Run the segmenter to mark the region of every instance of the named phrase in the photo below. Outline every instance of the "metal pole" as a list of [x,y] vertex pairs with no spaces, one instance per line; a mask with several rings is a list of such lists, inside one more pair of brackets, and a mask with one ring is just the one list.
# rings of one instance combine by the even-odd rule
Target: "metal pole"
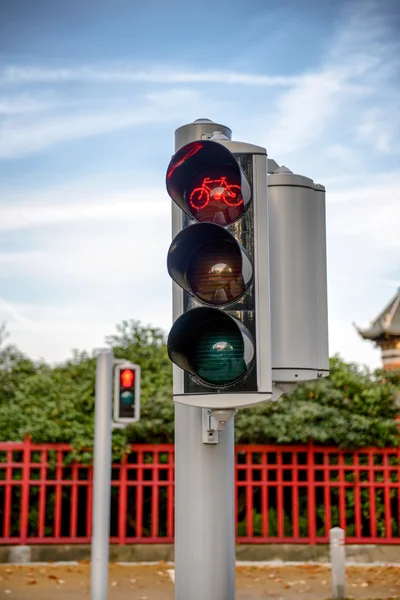
[[234,506],[234,417],[227,422],[223,431],[219,433],[219,440],[217,444],[202,444],[202,409],[176,403],[175,408],[175,600],[235,600],[235,529]]
[[97,357],[95,403],[95,429],[94,452],[92,541],[91,552],[91,600],[108,600],[108,571],[109,549],[111,479],[111,431],[112,387],[113,355],[111,351],[105,350]]
[[[235,528],[234,505],[234,417],[230,419],[220,434],[218,444],[202,444],[202,409],[176,403],[175,408],[175,600],[235,600]],[[175,133],[175,151],[187,143],[212,136],[215,130],[222,131],[227,137],[231,137],[230,129],[205,119],[200,120],[180,128]]]
[[332,581],[332,594],[334,599],[344,599],[346,595],[345,584],[345,579],[346,575],[345,570],[345,533],[343,529],[337,527],[330,529],[329,533]]

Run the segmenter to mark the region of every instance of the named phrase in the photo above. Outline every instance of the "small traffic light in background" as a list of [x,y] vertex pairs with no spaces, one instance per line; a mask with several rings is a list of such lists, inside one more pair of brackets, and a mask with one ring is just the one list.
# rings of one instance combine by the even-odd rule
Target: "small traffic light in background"
[[126,362],[115,365],[114,374],[114,421],[118,423],[129,423],[138,421],[140,417],[140,367],[131,363]]
[[212,139],[195,141],[186,144],[174,155],[167,169],[166,180],[167,191],[173,201],[173,231],[175,236],[169,249],[167,261],[168,272],[175,283],[173,294],[174,323],[168,338],[168,353],[174,365],[174,401],[200,407],[215,408],[238,407],[254,404],[272,398],[270,335],[270,312],[268,258],[267,177],[267,156],[264,148],[230,140],[216,131]]

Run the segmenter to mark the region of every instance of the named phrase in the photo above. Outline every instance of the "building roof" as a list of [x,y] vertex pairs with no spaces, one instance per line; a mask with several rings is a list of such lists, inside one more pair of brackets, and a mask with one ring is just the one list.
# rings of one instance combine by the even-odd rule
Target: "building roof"
[[360,335],[365,339],[376,340],[381,337],[400,336],[400,288],[398,288],[396,295],[371,324],[368,328],[359,328],[356,324],[355,326]]

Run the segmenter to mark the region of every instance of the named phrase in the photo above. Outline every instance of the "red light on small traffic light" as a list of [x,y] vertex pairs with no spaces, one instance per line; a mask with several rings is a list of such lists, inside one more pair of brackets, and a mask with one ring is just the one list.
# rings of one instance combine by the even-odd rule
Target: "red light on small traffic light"
[[121,383],[124,388],[131,388],[134,383],[135,378],[135,374],[133,370],[129,369],[123,369],[125,370],[121,371],[120,378]]

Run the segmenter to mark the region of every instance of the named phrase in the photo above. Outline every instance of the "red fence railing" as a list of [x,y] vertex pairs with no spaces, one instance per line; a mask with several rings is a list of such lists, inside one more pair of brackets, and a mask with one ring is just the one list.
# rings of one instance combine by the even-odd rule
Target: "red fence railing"
[[[238,543],[323,543],[328,541],[329,529],[335,525],[346,529],[346,543],[400,543],[400,449],[365,449],[353,452],[310,445],[265,446],[242,445],[236,447],[236,514]],[[32,444],[28,438],[24,443],[0,442],[0,544],[89,543],[91,536],[92,466],[70,461],[71,447],[65,444]],[[111,509],[111,542],[119,544],[134,543],[173,543],[174,445],[132,445],[130,453],[112,467]]]

